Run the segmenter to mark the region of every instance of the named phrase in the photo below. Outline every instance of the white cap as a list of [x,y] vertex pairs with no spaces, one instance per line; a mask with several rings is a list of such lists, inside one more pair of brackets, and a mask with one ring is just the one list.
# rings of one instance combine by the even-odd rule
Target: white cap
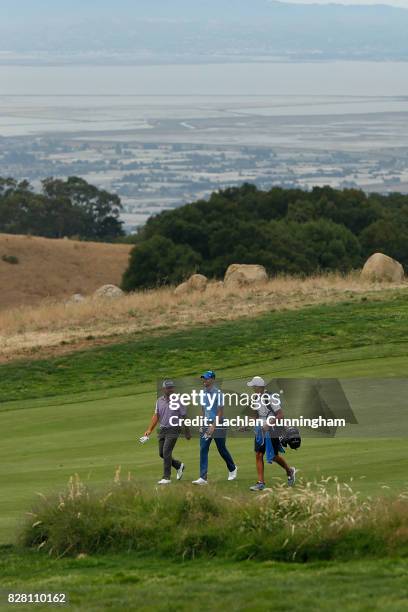
[[252,380],[247,383],[247,386],[252,387],[266,387],[266,384],[263,378],[259,376],[254,376]]

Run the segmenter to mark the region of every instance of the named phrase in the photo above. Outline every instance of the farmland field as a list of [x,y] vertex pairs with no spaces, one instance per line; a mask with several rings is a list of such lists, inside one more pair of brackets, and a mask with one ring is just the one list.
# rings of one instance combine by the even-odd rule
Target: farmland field
[[[234,380],[259,374],[267,377],[327,377],[347,379],[386,378],[405,379],[408,360],[408,301],[399,295],[395,300],[337,304],[269,314],[257,318],[194,328],[187,331],[138,336],[121,345],[113,345],[45,361],[19,362],[0,367],[0,427],[2,438],[0,450],[0,539],[1,545],[0,588],[25,586],[25,590],[69,591],[74,609],[107,609],[186,610],[194,597],[196,609],[218,609],[227,605],[233,610],[262,610],[276,597],[280,610],[330,609],[341,595],[344,610],[407,610],[407,559],[372,559],[301,564],[203,559],[178,564],[162,559],[128,554],[57,560],[16,547],[18,531],[38,493],[51,494],[63,490],[70,476],[77,473],[83,481],[96,488],[112,480],[120,465],[122,478],[131,478],[147,491],[154,491],[162,472],[154,439],[143,447],[136,440],[146,429],[154,404],[156,379],[165,376],[194,376],[211,366],[223,380]],[[406,415],[401,414],[401,430],[391,427],[389,436],[376,435],[375,427],[370,429],[370,436],[306,437],[299,452],[288,451],[289,460],[299,469],[299,477],[305,481],[332,476],[349,483],[364,496],[396,495],[408,487],[408,459]],[[244,495],[256,477],[251,437],[230,436],[229,446],[239,467],[239,479],[227,483],[225,469],[214,448],[210,454],[210,483],[215,495]],[[184,480],[170,485],[181,492],[194,491],[190,481],[198,476],[198,440],[179,440],[175,453],[187,464]],[[266,466],[268,486],[283,480],[285,473],[276,466]],[[366,416],[371,406],[354,405],[357,418]],[[384,412],[393,408],[384,404]]]

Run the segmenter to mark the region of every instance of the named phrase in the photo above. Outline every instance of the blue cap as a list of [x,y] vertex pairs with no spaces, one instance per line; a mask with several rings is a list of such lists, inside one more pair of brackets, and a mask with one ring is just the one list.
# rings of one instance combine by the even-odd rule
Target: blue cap
[[205,379],[207,380],[211,379],[215,379],[215,372],[211,370],[208,370],[201,375],[201,379]]

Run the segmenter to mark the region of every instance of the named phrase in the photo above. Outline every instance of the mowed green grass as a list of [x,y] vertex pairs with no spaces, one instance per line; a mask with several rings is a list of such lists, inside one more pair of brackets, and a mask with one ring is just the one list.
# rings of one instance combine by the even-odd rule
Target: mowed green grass
[[[0,366],[0,428],[2,439],[0,450],[0,543],[14,543],[21,522],[38,494],[52,494],[63,489],[74,472],[93,486],[104,485],[121,465],[122,479],[129,476],[152,491],[162,474],[155,438],[142,447],[137,440],[146,428],[154,406],[156,377],[193,375],[211,367],[228,380],[260,374],[265,376],[380,377],[406,377],[408,362],[408,300],[401,298],[387,302],[352,303],[271,314],[259,318],[145,338],[136,337],[121,345],[79,353],[59,359]],[[109,609],[182,610],[193,605],[199,610],[229,608],[239,610],[267,610],[270,601],[286,610],[328,609],[340,603],[344,610],[403,610],[407,568],[406,561],[374,561],[286,566],[282,564],[232,563],[219,561],[170,564],[165,560],[124,557],[55,561],[13,549],[3,549],[0,586],[26,586],[69,591],[76,609]],[[299,452],[288,451],[287,459],[299,469],[299,476],[307,480],[334,475],[345,482],[353,478],[353,487],[364,495],[396,494],[408,486],[408,444],[401,428],[401,437],[377,438],[306,438]],[[239,479],[228,483],[225,467],[214,448],[210,455],[210,485],[222,494],[246,491],[256,478],[252,438],[229,437],[229,447],[239,467]],[[171,487],[194,490],[190,481],[198,476],[198,439],[177,443],[176,455],[186,463],[185,478]],[[276,464],[267,468],[268,484],[286,476]]]
[[[330,612],[334,609],[349,612],[403,612],[407,610],[408,585],[407,581],[408,561],[400,559],[353,561],[338,563],[325,563],[293,564],[248,561],[236,563],[214,559],[175,563],[164,560],[124,555],[55,560],[33,553],[17,553],[11,550],[3,550],[0,556],[0,590],[3,583],[3,603],[7,592],[40,592],[67,593],[70,602],[68,609],[90,612],[127,610],[158,611],[163,612],[196,610],[209,612],[214,610],[249,611],[281,610],[299,612],[320,610]],[[0,610],[26,610],[28,606],[5,606],[0,604]],[[39,610],[49,610],[50,606],[35,606]]]

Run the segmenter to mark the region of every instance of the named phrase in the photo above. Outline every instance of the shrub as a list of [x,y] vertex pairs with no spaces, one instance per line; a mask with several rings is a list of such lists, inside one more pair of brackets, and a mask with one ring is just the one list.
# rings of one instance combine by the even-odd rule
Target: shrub
[[328,480],[312,483],[300,483],[293,489],[279,485],[254,497],[240,495],[234,498],[224,496],[216,491],[158,490],[154,493],[144,491],[131,481],[121,482],[117,475],[113,484],[102,491],[93,491],[84,486],[77,476],[71,479],[67,491],[54,498],[42,497],[23,528],[20,541],[26,547],[44,550],[55,556],[133,551],[175,558],[192,558],[202,555],[210,556],[215,555],[237,559],[305,561],[320,559],[347,559],[364,556],[383,557],[394,553],[406,554],[408,550],[408,496],[404,494],[393,500],[364,500],[347,485]]
[[192,248],[186,245],[176,245],[169,239],[162,236],[155,236],[139,245],[135,246],[131,252],[128,269],[124,273],[121,286],[123,290],[130,291],[139,288],[153,288],[165,284],[176,284],[195,272],[200,262],[200,257]]
[[2,257],[2,260],[7,263],[15,265],[19,263],[19,260],[17,256],[12,255],[8,255],[4,254]]

